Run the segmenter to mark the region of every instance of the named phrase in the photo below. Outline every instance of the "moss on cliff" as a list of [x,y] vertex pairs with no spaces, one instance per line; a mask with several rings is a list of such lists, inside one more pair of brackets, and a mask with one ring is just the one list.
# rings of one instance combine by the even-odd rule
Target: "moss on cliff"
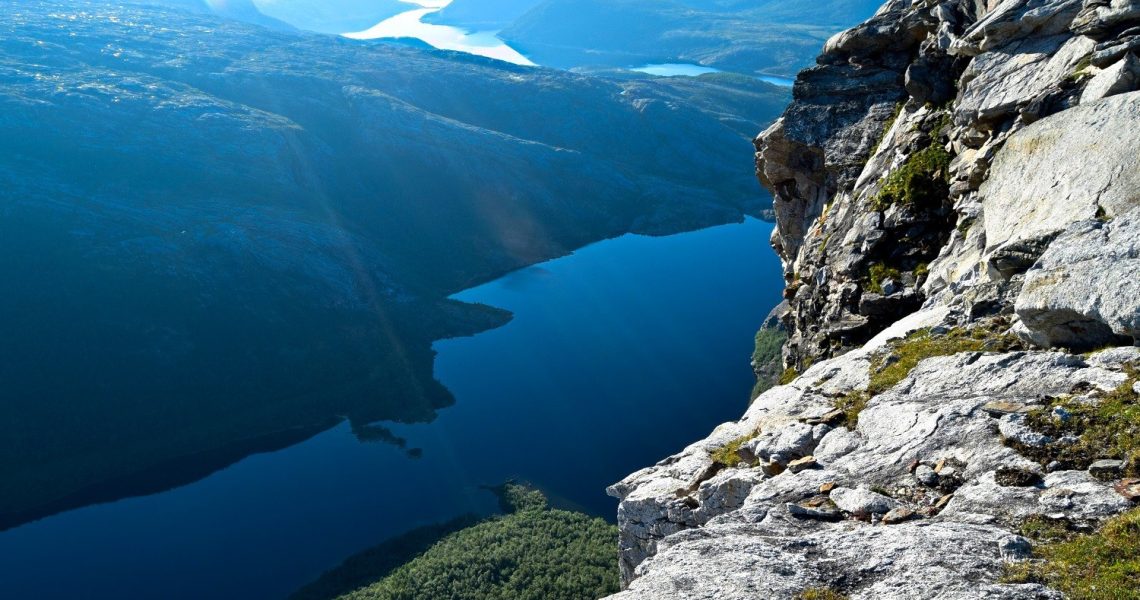
[[846,600],[848,597],[829,588],[810,588],[801,592],[794,597],[794,600]]
[[885,210],[894,204],[915,205],[929,205],[945,201],[949,193],[948,176],[951,156],[940,144],[933,144],[925,149],[912,154],[902,166],[890,173],[871,203],[875,210]]
[[1002,332],[1004,322],[996,321],[984,326],[969,328],[957,328],[941,332],[928,329],[919,330],[891,345],[891,351],[877,356],[870,364],[870,382],[866,391],[873,396],[886,391],[900,382],[923,360],[934,357],[954,355],[963,352],[979,352],[983,351],[1004,352],[1021,348],[1021,341],[1014,336]]
[[899,270],[881,263],[877,263],[870,266],[868,272],[866,288],[868,291],[879,294],[883,293],[883,289],[882,284],[889,279],[901,280],[902,275]]
[[757,436],[759,432],[754,432],[748,435],[742,436],[731,441],[711,453],[711,457],[714,463],[728,467],[736,467],[744,461],[739,452],[743,445]]
[[833,404],[836,409],[843,412],[843,425],[853,430],[857,425],[860,413],[865,409],[870,398],[868,393],[860,391],[852,391],[834,400]]

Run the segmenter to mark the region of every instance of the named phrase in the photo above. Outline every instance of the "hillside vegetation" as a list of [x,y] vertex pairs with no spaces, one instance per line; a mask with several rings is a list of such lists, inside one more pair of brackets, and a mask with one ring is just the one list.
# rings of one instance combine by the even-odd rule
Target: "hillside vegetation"
[[[315,600],[333,597],[344,600],[437,600],[443,598],[459,600],[591,600],[618,591],[616,528],[602,520],[578,513],[548,508],[546,499],[539,491],[509,483],[500,490],[501,503],[508,514],[491,518],[473,526],[448,535],[402,566],[388,572],[383,560],[377,561],[377,580],[373,583],[341,594],[321,595],[320,590],[336,590],[335,582],[347,575],[343,567],[324,575],[321,581],[299,594],[294,600]],[[360,561],[354,559],[357,572],[351,576],[359,579]]]

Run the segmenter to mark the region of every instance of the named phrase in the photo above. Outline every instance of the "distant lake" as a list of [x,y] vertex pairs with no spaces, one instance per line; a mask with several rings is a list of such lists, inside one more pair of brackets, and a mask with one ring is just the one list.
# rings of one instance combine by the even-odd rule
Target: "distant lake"
[[457,295],[459,299],[502,307],[516,313],[510,324],[472,337],[437,342],[436,376],[455,393],[456,403],[431,424],[390,426],[416,453],[385,443],[360,443],[345,424],[281,451],[251,456],[200,481],[163,493],[78,509],[0,533],[0,598],[281,598],[353,554],[419,525],[446,520],[469,511],[493,511],[494,499],[479,486],[516,478],[537,484],[558,503],[613,519],[617,502],[603,495],[605,486],[680,449],[744,411],[753,381],[749,364],[754,332],[782,292],[781,268],[767,243],[772,225],[751,220],[668,237],[625,236],[586,247],[572,255],[529,268]]
[[499,39],[496,32],[470,32],[451,26],[423,23],[422,18],[438,11],[450,4],[452,0],[401,0],[420,7],[399,14],[387,19],[364,31],[345,33],[344,36],[353,39],[379,39],[412,38],[418,39],[438,49],[459,51],[500,60],[520,65],[533,66],[534,63]]
[[676,63],[665,63],[661,64],[651,64],[636,68],[631,69],[632,71],[644,73],[657,76],[669,77],[682,76],[697,76],[710,73],[716,73],[721,71],[718,69],[694,64]]
[[[720,73],[720,69],[700,65],[685,63],[662,63],[660,64],[650,64],[631,69],[633,71],[663,77],[693,77],[711,73]],[[794,83],[794,79],[768,75],[759,75],[755,78],[774,85],[785,87],[791,87]]]
[[771,84],[783,87],[791,87],[795,84],[795,79],[768,75],[760,75],[756,78]]

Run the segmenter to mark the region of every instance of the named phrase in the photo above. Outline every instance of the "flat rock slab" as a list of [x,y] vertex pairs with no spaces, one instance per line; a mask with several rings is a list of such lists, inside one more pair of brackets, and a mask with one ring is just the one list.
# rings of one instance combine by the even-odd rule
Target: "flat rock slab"
[[979,189],[985,204],[984,222],[987,248],[995,248],[1008,243],[1034,239],[1062,231],[1075,222],[1094,219],[1100,214],[1112,218],[1140,205],[1140,172],[1136,162],[1140,152],[1140,136],[1121,133],[1140,131],[1140,92],[1130,92],[1066,110],[1036,122],[1010,137],[996,157],[988,179]]

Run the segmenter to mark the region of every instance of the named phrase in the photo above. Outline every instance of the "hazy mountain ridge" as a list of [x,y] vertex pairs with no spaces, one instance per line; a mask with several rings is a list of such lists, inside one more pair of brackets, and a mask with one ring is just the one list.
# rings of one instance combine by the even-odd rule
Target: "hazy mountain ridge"
[[640,0],[548,0],[537,5],[503,30],[500,36],[514,47],[541,64],[563,67],[598,65],[626,67],[655,62],[688,62],[748,74],[765,73],[789,76],[810,63],[818,48],[828,37],[873,12],[878,3],[862,0],[818,3],[808,7],[788,3],[770,2],[755,3]]

